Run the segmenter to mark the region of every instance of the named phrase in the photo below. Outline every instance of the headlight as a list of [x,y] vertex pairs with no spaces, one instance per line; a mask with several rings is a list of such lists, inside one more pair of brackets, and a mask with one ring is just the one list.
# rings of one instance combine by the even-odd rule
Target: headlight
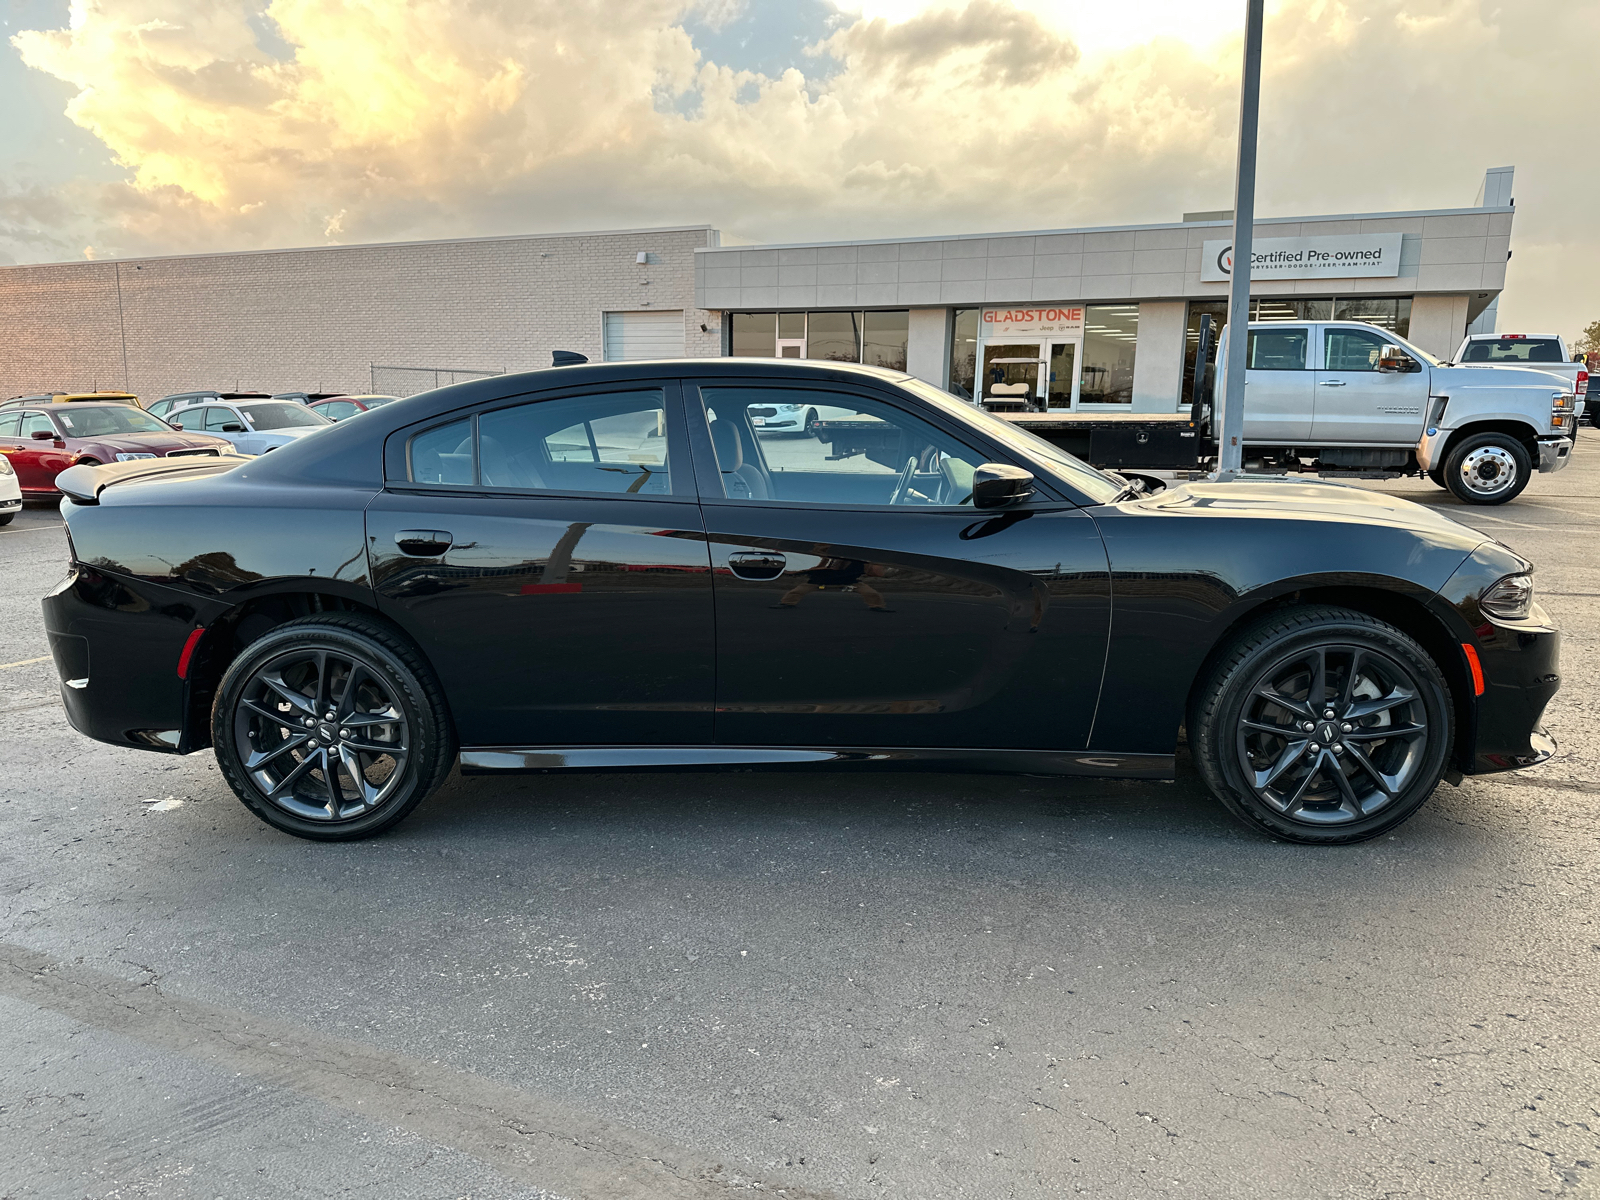
[[1482,593],[1479,600],[1480,607],[1493,616],[1508,620],[1526,620],[1530,614],[1534,593],[1533,581],[1530,575],[1520,574],[1505,577],[1495,583]]
[[0,476],[8,476],[14,474],[14,469],[11,465],[8,458],[4,454],[0,454]]

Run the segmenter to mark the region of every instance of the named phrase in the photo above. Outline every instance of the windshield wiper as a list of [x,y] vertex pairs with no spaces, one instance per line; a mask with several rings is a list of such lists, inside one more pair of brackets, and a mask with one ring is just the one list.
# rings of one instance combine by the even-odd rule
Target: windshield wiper
[[1116,472],[1103,472],[1113,479],[1122,481],[1122,485],[1114,496],[1106,503],[1113,504],[1142,495],[1147,491],[1147,484],[1145,480],[1136,478],[1131,479]]

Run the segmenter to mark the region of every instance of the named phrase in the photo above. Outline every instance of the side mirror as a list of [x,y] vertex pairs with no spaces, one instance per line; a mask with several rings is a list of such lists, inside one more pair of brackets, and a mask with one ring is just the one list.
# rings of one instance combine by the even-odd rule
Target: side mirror
[[56,439],[56,435],[53,431],[41,430],[36,430],[30,435],[34,440],[47,441],[52,441]]
[[1034,495],[1034,476],[1026,470],[1005,464],[987,463],[976,468],[973,475],[972,492],[974,508],[983,509],[1006,507],[1023,501]]
[[240,433],[245,432],[245,427],[238,423],[226,423],[221,428],[221,432],[230,433]]
[[1405,373],[1420,369],[1420,364],[1396,345],[1387,344],[1380,352],[1377,368],[1380,372]]

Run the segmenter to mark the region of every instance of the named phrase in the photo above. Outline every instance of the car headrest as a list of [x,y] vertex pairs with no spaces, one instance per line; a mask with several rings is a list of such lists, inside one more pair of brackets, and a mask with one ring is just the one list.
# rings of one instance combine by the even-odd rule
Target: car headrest
[[711,423],[711,433],[721,472],[726,473],[738,470],[743,464],[742,442],[736,428],[731,422],[718,420]]

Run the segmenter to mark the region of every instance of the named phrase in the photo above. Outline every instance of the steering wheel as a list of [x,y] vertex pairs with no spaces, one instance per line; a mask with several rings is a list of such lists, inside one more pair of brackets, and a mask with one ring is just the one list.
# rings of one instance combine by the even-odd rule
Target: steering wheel
[[916,473],[917,459],[915,455],[908,459],[897,480],[889,502],[890,506],[903,503]]

